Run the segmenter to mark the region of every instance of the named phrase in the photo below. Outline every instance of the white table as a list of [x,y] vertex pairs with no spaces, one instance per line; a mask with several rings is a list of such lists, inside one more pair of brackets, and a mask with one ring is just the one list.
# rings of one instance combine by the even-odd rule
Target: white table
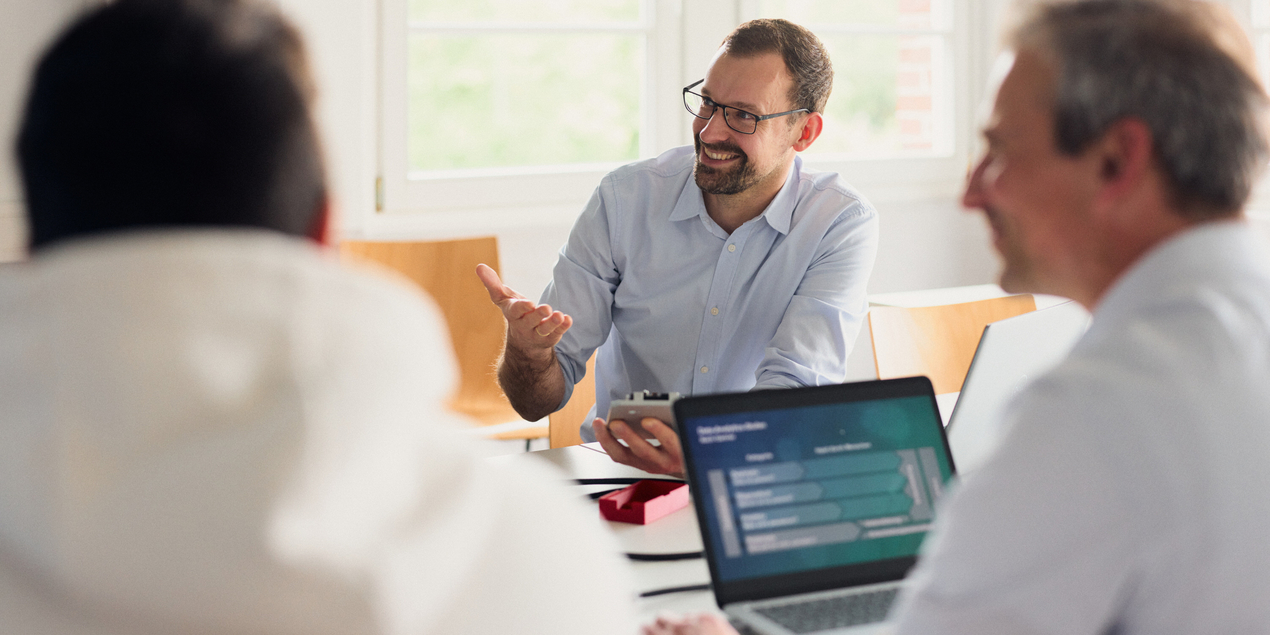
[[[637,553],[677,553],[703,550],[702,544],[693,506],[689,505],[647,525],[640,525],[600,520],[615,534],[623,551]],[[546,460],[557,466],[570,478],[665,478],[615,463],[594,444],[581,445],[499,457],[490,460]],[[710,581],[709,571],[704,558],[664,562],[631,562],[636,590],[642,592],[662,588],[702,584]],[[707,590],[675,593],[640,599],[636,608],[641,623],[646,623],[662,613],[687,613],[717,610],[712,592]],[[622,485],[574,485],[579,495],[617,487]]]

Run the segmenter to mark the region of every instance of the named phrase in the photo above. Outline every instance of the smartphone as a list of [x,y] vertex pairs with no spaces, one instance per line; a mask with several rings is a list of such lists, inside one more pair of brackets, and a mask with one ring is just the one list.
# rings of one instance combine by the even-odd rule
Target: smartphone
[[630,393],[623,399],[614,400],[611,404],[606,422],[615,419],[620,419],[624,421],[636,432],[646,439],[654,439],[653,435],[643,428],[641,420],[646,417],[659,419],[674,428],[675,424],[672,405],[680,396],[678,392],[663,393],[653,392],[645,390],[639,393]]

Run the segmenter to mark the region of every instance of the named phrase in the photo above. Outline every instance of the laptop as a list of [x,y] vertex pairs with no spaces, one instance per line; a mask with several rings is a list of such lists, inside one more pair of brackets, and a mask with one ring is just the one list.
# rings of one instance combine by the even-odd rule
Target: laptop
[[1003,409],[1015,395],[1037,377],[1051,369],[1063,359],[1088,328],[1090,321],[1090,314],[1077,303],[1070,301],[989,324],[985,327],[948,423],[948,441],[962,475],[972,472],[991,454],[999,438],[998,427]]
[[716,602],[742,634],[877,633],[904,576],[915,563],[920,545],[933,520],[934,507],[955,471],[929,379],[916,377],[825,386],[688,397],[676,401],[674,409]]

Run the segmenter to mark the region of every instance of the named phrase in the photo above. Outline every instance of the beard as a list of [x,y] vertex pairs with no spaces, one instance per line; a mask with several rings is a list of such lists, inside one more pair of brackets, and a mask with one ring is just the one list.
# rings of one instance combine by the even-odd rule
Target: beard
[[[732,144],[716,144],[706,145],[702,143],[698,135],[694,135],[694,145],[696,152],[696,158],[694,166],[694,177],[699,189],[706,193],[714,195],[732,195],[740,193],[754,185],[758,180],[758,176],[747,155],[738,147]],[[739,157],[736,164],[727,169],[720,169],[702,164],[700,160],[703,145],[714,152],[734,154]]]

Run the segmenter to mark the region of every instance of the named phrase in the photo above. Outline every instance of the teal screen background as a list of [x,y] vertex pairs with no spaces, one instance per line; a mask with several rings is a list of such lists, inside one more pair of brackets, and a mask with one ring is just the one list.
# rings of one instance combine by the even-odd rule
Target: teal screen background
[[[708,470],[756,467],[785,462],[801,462],[848,455],[933,447],[943,484],[953,477],[939,417],[929,396],[906,397],[693,418],[686,427],[698,481],[706,488]],[[751,554],[747,548],[740,557],[725,557],[716,503],[710,493],[698,490],[708,518],[709,532],[720,578],[728,581],[916,555],[926,532],[790,549],[776,552]],[[737,432],[734,440],[703,443],[699,427],[766,421],[766,430]],[[816,455],[815,448],[868,442],[870,449]],[[742,527],[734,496],[730,496],[733,524]],[[755,463],[745,457],[771,453],[772,459]],[[729,478],[729,495],[735,490]]]

